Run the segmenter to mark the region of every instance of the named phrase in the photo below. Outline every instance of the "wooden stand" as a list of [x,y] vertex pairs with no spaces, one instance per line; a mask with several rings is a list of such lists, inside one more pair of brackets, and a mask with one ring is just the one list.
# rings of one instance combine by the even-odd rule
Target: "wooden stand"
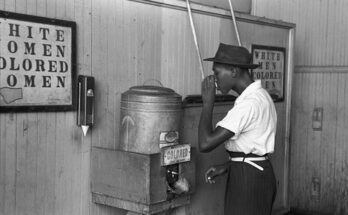
[[162,213],[170,209],[188,204],[190,203],[190,195],[195,189],[195,177],[194,152],[191,155],[192,161],[179,164],[179,176],[187,179],[190,185],[190,192],[183,195],[175,196],[168,196],[167,190],[166,173],[166,167],[161,165],[161,154],[141,154],[130,152],[101,148],[94,147],[92,150],[92,173],[91,182],[92,198],[93,202],[127,210],[131,213],[148,215]]
[[154,204],[148,205],[129,201],[115,198],[100,194],[92,193],[92,198],[93,202],[114,207],[123,209],[128,210],[128,215],[132,214],[137,215],[150,215],[154,214],[159,215],[165,215],[167,211],[173,208],[174,208],[185,205],[190,203],[190,196],[184,196],[177,198],[174,199],[170,201],[166,201]]

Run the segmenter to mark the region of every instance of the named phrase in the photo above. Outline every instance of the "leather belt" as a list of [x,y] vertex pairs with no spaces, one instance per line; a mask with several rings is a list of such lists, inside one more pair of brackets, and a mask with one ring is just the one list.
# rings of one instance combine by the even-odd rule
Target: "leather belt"
[[268,160],[268,157],[266,156],[262,157],[230,157],[230,160],[234,162],[243,162],[247,163],[260,170],[261,171],[265,170],[259,165],[253,162],[254,161],[263,161]]

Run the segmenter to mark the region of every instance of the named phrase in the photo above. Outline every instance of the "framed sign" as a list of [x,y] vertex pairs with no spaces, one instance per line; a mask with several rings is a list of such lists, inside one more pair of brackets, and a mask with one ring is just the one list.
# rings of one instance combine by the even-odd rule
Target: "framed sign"
[[280,47],[276,47],[257,45],[252,45],[252,49],[253,61],[254,64],[259,64],[260,66],[253,70],[253,76],[254,80],[261,80],[263,87],[268,91],[272,98],[276,102],[284,100],[284,96],[285,68],[285,48]]
[[0,112],[7,111],[63,111],[76,109],[76,44],[75,40],[76,32],[76,23],[74,22],[6,12],[0,10]]

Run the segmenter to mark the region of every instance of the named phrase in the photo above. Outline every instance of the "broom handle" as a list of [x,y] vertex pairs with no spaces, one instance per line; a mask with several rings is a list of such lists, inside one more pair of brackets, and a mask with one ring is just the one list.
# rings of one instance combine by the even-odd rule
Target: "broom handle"
[[203,80],[205,76],[204,73],[202,60],[198,43],[196,32],[193,20],[191,9],[190,5],[189,0],[186,0],[187,8],[189,16],[190,24],[193,36],[196,49],[196,51],[199,61],[201,75]]
[[228,0],[229,2],[230,9],[233,23],[237,38],[238,42],[238,45],[241,46],[241,42],[240,40],[238,28],[237,26],[234,12],[231,0]]

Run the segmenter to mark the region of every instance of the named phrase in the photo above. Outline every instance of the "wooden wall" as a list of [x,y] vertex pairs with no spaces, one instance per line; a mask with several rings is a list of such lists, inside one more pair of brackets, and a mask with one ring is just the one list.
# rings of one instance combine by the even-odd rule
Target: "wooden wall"
[[[292,207],[308,210],[340,215],[348,214],[348,131],[348,92],[348,48],[346,39],[348,35],[347,15],[348,2],[344,0],[319,0],[286,0],[282,1],[272,0],[258,1],[254,0],[253,14],[270,18],[283,20],[296,23],[295,68],[293,91],[291,149],[290,198]],[[312,126],[312,114],[315,107],[323,108],[323,131],[313,131]]]
[[[19,214],[34,215],[116,215],[123,215],[124,211],[91,203],[90,182],[90,153],[92,145],[113,148],[118,148],[118,135],[120,94],[133,85],[140,85],[150,78],[160,80],[164,86],[172,88],[183,95],[200,93],[200,77],[198,64],[186,12],[181,10],[166,8],[125,0],[0,0],[0,9],[20,13],[75,21],[77,25],[77,60],[78,74],[93,75],[96,80],[96,124],[86,137],[82,137],[82,130],[75,125],[76,119],[75,112],[27,113],[0,113],[0,214],[5,215]],[[231,21],[221,10],[222,15],[216,16],[201,14],[194,15],[202,51],[202,56],[209,57],[214,55],[219,42],[236,43]],[[268,45],[288,46],[288,30],[276,27],[277,23],[271,26],[255,24],[239,20],[242,40],[247,47],[252,43]],[[186,210],[199,211],[202,206],[200,201]],[[206,74],[210,71],[211,63],[204,63]],[[208,189],[207,195],[214,191],[203,184],[201,189]],[[222,204],[215,201],[211,207],[219,208]],[[283,111],[283,104],[279,104],[279,110]],[[284,199],[280,199],[278,205],[282,205]],[[280,177],[284,177],[280,171]],[[209,194],[205,198],[210,199]]]

